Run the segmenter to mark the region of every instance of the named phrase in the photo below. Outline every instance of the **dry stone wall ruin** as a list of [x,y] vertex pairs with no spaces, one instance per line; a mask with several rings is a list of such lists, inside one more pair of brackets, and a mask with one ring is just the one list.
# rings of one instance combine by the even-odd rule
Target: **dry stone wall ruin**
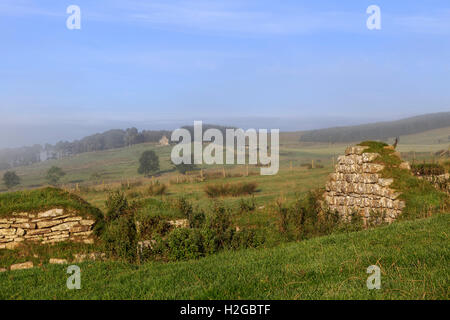
[[0,217],[0,249],[15,249],[22,241],[35,241],[43,244],[64,241],[72,241],[88,243],[93,243],[93,229],[95,222],[95,218],[78,216],[76,212],[67,212],[63,209],[56,208],[44,212],[34,213],[13,213],[9,216],[4,216]]
[[382,178],[380,172],[384,169],[384,165],[372,162],[380,155],[376,153],[369,153],[363,152],[369,147],[361,146],[354,146],[346,149],[345,155],[339,157],[335,168],[335,172],[330,175],[330,179],[326,185],[326,191],[324,195],[324,199],[327,206],[330,210],[338,213],[344,220],[348,221],[353,213],[361,215],[366,223],[369,219],[382,220],[390,223],[400,215],[405,205],[404,201],[398,199],[400,194],[389,187],[394,180]]

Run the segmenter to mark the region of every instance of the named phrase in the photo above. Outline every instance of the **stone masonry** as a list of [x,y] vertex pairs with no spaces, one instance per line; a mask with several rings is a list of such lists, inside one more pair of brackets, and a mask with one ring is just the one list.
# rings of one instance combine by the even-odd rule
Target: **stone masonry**
[[95,218],[77,216],[76,212],[67,212],[62,209],[55,208],[44,212],[34,213],[13,213],[9,216],[4,216],[0,217],[0,249],[15,249],[22,241],[36,241],[43,244],[64,241],[75,241],[87,243],[93,243],[93,227],[95,223]]
[[326,185],[326,191],[324,195],[324,199],[326,204],[331,211],[336,211],[341,217],[347,221],[352,213],[357,213],[361,215],[365,221],[376,217],[370,216],[377,212],[383,218],[384,222],[393,222],[405,206],[405,202],[398,199],[399,193],[389,187],[393,183],[393,179],[386,179],[381,177],[380,173],[384,168],[383,164],[371,163],[380,155],[376,153],[367,153],[363,152],[369,147],[359,146],[353,146],[346,149],[345,155],[338,158],[334,173],[331,174],[329,180]]

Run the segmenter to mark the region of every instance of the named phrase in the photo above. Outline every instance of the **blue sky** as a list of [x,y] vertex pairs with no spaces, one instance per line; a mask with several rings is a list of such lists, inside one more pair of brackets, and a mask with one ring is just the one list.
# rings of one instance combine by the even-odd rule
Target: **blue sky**
[[[394,119],[417,114],[450,110],[450,1],[444,1],[363,1],[282,1],[250,0],[193,1],[80,0],[62,1],[0,0],[0,147],[78,138],[86,134],[113,127],[164,128],[189,123],[195,119],[210,122],[266,127],[272,125],[288,130]],[[366,28],[366,8],[373,3],[381,7],[382,29],[371,31]],[[66,25],[66,8],[73,3],[81,8],[81,30],[67,30]]]

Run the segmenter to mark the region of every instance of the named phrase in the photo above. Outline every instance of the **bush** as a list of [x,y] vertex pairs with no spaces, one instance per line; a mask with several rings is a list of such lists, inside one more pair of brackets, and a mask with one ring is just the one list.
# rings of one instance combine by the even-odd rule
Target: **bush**
[[[289,240],[300,240],[316,236],[328,234],[340,227],[340,221],[337,213],[324,210],[321,206],[320,202],[323,191],[319,189],[320,190],[311,191],[303,198],[298,199],[295,203],[289,206],[280,201],[276,201],[275,210],[279,217],[279,231]],[[352,222],[356,224],[356,219]]]
[[47,171],[46,178],[46,179],[50,185],[57,185],[60,180],[65,174],[65,173],[61,168],[54,166],[53,166]]
[[254,197],[253,197],[247,201],[244,199],[240,199],[239,206],[239,211],[240,213],[251,212],[255,210],[256,209],[256,205]]
[[138,226],[139,224],[138,231],[139,237],[142,239],[152,239],[155,235],[166,236],[172,228],[168,221],[159,216],[141,216],[138,220]]
[[171,260],[182,260],[195,259],[200,257],[204,255],[203,238],[201,233],[198,229],[194,229],[178,228],[180,229],[175,229],[170,233],[168,237],[167,244],[168,255]]
[[190,228],[201,228],[203,225],[205,221],[206,217],[204,212],[200,210],[196,211],[194,211],[192,204],[183,197],[180,198],[176,200],[175,206],[183,216],[187,219],[188,219]]
[[249,195],[255,193],[257,188],[257,184],[252,182],[248,183],[228,184],[207,185],[205,188],[205,192],[209,198],[213,198],[221,196],[232,196]]
[[205,251],[210,254],[218,251],[221,249],[229,248],[235,231],[232,225],[231,217],[229,213],[224,206],[220,203],[215,202],[213,206],[213,212],[208,215],[202,229],[202,233],[204,237],[205,245]]
[[183,197],[180,198],[176,200],[175,206],[184,217],[189,218],[193,211],[193,208],[191,203]]
[[265,241],[264,236],[260,233],[258,233],[254,230],[249,229],[245,229],[243,230],[235,233],[232,239],[231,244],[231,248],[236,249],[255,248],[261,246]]
[[4,183],[7,188],[10,189],[20,184],[20,179],[15,172],[11,171],[8,171],[4,173],[3,178]]
[[130,262],[134,262],[136,257],[137,243],[136,225],[135,224],[132,215],[120,217],[108,223],[105,228],[102,235],[102,243],[106,254],[110,257]]
[[125,196],[122,192],[118,191],[116,191],[109,194],[107,199],[105,202],[106,209],[107,211],[105,217],[107,221],[112,221],[126,214],[130,208],[127,200]]
[[202,211],[195,211],[186,218],[188,219],[190,228],[201,228],[204,224],[206,220],[206,216],[204,212]]

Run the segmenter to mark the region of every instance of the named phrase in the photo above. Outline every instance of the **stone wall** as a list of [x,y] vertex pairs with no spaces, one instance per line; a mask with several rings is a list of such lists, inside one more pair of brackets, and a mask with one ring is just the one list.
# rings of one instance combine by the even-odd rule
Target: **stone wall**
[[429,182],[437,189],[441,191],[445,192],[450,195],[450,176],[449,172],[441,175],[416,175],[419,179],[423,179]]
[[326,185],[326,191],[324,195],[324,199],[327,206],[330,210],[338,212],[343,219],[348,221],[351,214],[356,213],[360,214],[365,221],[374,217],[374,213],[379,213],[375,219],[382,219],[386,222],[393,222],[405,206],[405,202],[398,199],[399,193],[388,187],[393,183],[393,179],[385,179],[381,177],[380,173],[385,167],[381,164],[372,163],[379,155],[376,153],[366,153],[363,151],[369,147],[357,146],[346,148],[345,155],[338,158],[335,172],[330,175],[330,178]]
[[44,212],[34,213],[13,213],[9,216],[0,216],[0,249],[15,249],[22,241],[35,241],[43,244],[64,241],[74,241],[88,243],[93,243],[93,227],[95,223],[95,219],[90,217],[81,217],[75,212],[67,212],[62,209],[55,208]]

